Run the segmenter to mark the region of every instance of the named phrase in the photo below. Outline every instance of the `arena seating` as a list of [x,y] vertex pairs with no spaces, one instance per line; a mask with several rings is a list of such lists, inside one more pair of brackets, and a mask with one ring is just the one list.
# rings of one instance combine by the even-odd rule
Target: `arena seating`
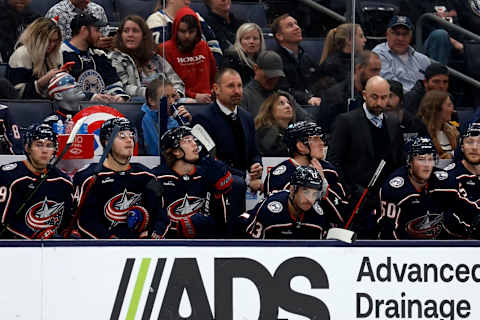
[[42,16],[44,16],[49,9],[54,5],[59,2],[61,1],[59,0],[32,0],[30,4],[30,8],[36,13]]
[[[231,10],[236,17],[242,20],[258,24],[261,28],[265,28],[267,25],[267,21],[265,9],[262,3],[242,2],[232,2]],[[203,1],[196,1],[191,3],[190,7],[196,11],[200,13],[201,16],[205,16],[207,13],[207,9]]]
[[37,123],[44,119],[45,117],[53,112],[53,107],[50,101],[46,100],[0,100],[0,104],[8,106],[9,108],[11,118],[18,126],[22,127],[26,127],[34,123]]
[[155,9],[156,0],[116,0],[115,3],[117,9],[119,13],[119,17],[120,21],[128,15],[132,14],[136,14],[146,19],[147,19],[149,15],[153,13],[154,7]]

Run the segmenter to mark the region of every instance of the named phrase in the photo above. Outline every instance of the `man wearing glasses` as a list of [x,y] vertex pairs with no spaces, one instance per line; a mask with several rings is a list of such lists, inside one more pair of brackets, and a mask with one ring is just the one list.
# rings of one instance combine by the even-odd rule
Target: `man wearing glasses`
[[386,35],[387,41],[376,46],[372,51],[379,55],[382,65],[380,75],[386,79],[399,81],[403,86],[405,92],[410,91],[418,80],[424,80],[423,73],[430,64],[430,59],[426,56],[416,51],[410,45],[412,38],[414,26],[409,18],[405,16],[394,16],[389,23]]
[[2,238],[29,239],[45,239],[56,237],[70,221],[72,204],[73,185],[69,177],[56,168],[52,168],[48,173],[48,178],[38,185],[47,172],[47,167],[57,150],[57,136],[48,124],[30,126],[26,134],[24,146],[26,160],[3,165],[0,169],[0,195],[1,229],[0,233]]

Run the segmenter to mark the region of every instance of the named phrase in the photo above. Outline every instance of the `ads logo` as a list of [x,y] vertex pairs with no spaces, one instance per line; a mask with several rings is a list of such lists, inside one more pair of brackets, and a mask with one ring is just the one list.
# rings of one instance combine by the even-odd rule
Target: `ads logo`
[[[247,258],[214,258],[214,279],[210,279],[214,284],[214,303],[210,304],[207,295],[205,288],[206,275],[201,275],[196,258],[175,258],[170,274],[164,270],[167,258],[159,258],[156,263],[151,282],[145,287],[146,278],[153,260],[147,257],[141,260],[137,275],[131,275],[136,259],[132,258],[127,259],[119,285],[110,319],[115,320],[119,319],[123,307],[127,319],[152,319],[167,320],[171,319],[214,320],[232,320],[235,313],[233,309],[233,280],[242,278],[250,280],[255,286],[260,298],[259,320],[287,320],[278,318],[279,307],[290,313],[300,315],[313,320],[330,320],[330,313],[324,302],[315,297],[294,291],[290,285],[291,280],[298,276],[306,277],[311,285],[311,289],[329,289],[329,283],[328,278],[322,266],[315,261],[305,257],[295,257],[284,261],[277,267],[273,275],[258,261]],[[180,313],[180,304],[184,293],[188,296],[191,312],[190,316],[184,318]],[[162,296],[159,292],[159,285],[162,277],[168,277],[168,282],[166,286],[162,301],[156,301],[157,296]],[[130,281],[135,282],[131,296],[126,298],[127,289]],[[152,312],[154,304],[161,305],[158,315]],[[143,290],[148,291],[146,299],[141,299]],[[234,297],[251,298],[240,294],[236,291]],[[215,306],[212,311],[210,305]],[[140,305],[141,300],[145,302]]]

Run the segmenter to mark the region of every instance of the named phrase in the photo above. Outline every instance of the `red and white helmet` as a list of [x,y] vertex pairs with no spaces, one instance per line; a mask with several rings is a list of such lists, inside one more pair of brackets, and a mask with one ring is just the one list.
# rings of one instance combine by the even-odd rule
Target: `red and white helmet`
[[68,73],[66,72],[58,72],[50,81],[48,87],[48,94],[50,98],[55,99],[55,95],[56,93],[60,93],[70,89],[78,87],[78,83],[76,83],[75,78]]

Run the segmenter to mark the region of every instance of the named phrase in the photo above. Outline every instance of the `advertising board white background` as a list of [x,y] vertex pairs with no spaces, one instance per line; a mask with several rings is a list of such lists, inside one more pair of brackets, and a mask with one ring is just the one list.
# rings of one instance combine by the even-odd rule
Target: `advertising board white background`
[[[319,299],[326,305],[331,319],[340,320],[357,319],[357,293],[367,294],[373,300],[395,299],[401,307],[401,300],[416,299],[423,303],[429,299],[435,300],[439,316],[431,319],[461,319],[455,309],[449,315],[450,304],[443,305],[446,316],[441,316],[438,306],[442,300],[453,300],[456,309],[460,299],[468,301],[471,309],[465,319],[480,319],[480,306],[477,301],[480,276],[480,267],[473,268],[478,261],[479,249],[474,247],[306,247],[213,246],[128,246],[16,248],[0,247],[0,280],[2,284],[0,292],[0,319],[46,319],[51,320],[110,319],[127,258],[135,258],[118,319],[142,319],[147,298],[158,259],[166,259],[150,319],[157,319],[164,299],[168,281],[172,276],[172,266],[177,258],[195,258],[200,272],[198,282],[204,285],[211,312],[215,315],[215,258],[248,258],[264,266],[272,275],[283,262],[295,257],[305,257],[319,264],[324,270],[328,279],[328,289],[311,289],[311,280],[301,276],[293,278],[290,285],[293,290]],[[233,319],[258,319],[260,307],[259,293],[253,282],[245,278],[235,278],[233,282]],[[451,264],[454,269],[464,263],[471,273],[462,275],[462,279],[468,276],[469,280],[460,283],[455,277],[455,271],[446,268],[445,276],[454,276],[452,281],[433,280],[433,272],[429,273],[429,281],[408,281],[408,275],[415,269],[412,264],[420,264],[423,279],[423,264],[436,264],[439,270],[443,264]],[[384,302],[380,309],[380,317],[375,317],[375,305],[371,314],[367,315],[368,299],[364,297],[360,301],[361,319],[386,319]],[[387,257],[391,257],[391,281],[382,282],[377,280],[377,267],[382,263],[387,263]],[[144,258],[151,258],[146,274],[143,290],[135,289],[141,264]],[[284,310],[280,307],[277,319],[311,319]],[[180,308],[180,316],[189,318],[191,308],[185,293]],[[365,275],[358,281],[360,270],[368,273],[369,268],[361,263],[368,257],[376,281]],[[136,290],[139,294],[138,308],[133,313],[132,298]],[[405,273],[403,281],[396,280],[394,263],[399,274],[404,267]],[[271,294],[280,300],[283,293],[279,291]],[[302,264],[298,263],[291,271],[302,270]],[[386,277],[386,267],[379,272],[381,277]],[[419,319],[415,316],[391,319]],[[472,268],[476,281],[472,280]]]

